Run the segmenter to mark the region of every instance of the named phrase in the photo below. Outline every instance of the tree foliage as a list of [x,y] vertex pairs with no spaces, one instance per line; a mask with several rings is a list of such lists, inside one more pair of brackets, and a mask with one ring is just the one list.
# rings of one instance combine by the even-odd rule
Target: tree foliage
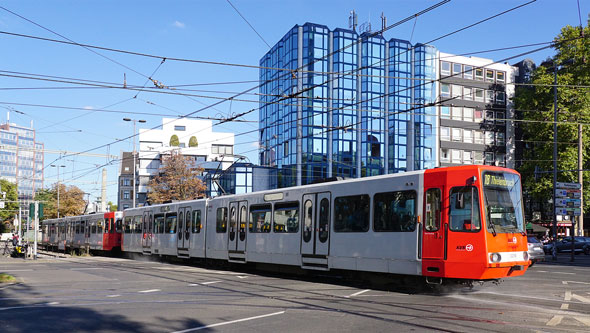
[[203,169],[195,166],[193,161],[179,153],[173,153],[169,156],[163,157],[162,164],[156,176],[150,180],[148,185],[149,189],[148,196],[150,203],[154,204],[177,200],[190,200],[203,197],[206,187],[202,180],[197,177],[202,174]]
[[191,136],[189,140],[189,147],[198,147],[198,142],[196,137],[195,136]]
[[[578,123],[583,123],[583,169],[589,169],[587,158],[590,152],[590,89],[581,86],[590,84],[590,27],[584,28],[584,39],[579,27],[565,26],[555,40],[556,55],[541,65],[532,73],[530,81],[532,85],[517,87],[514,101],[516,110],[521,113],[523,121],[521,125],[525,146],[522,166],[519,170],[523,177],[523,186],[533,199],[546,203],[552,196],[553,147],[554,83],[554,64],[558,64],[557,81],[557,105],[558,115],[557,120],[558,155],[557,159],[558,181],[567,182],[578,182]],[[584,183],[584,207],[588,208],[590,193],[590,178],[586,175]]]
[[174,146],[176,147],[180,145],[179,139],[177,135],[175,134],[171,136],[169,144],[170,146]]
[[[84,213],[86,206],[86,202],[84,199],[84,192],[76,186],[67,186],[61,182],[59,185],[59,209],[60,217],[69,216],[81,215]],[[57,218],[57,184],[54,184],[51,189],[44,189],[37,192],[34,199],[45,203],[44,210],[44,219]]]
[[15,214],[17,214],[19,209],[18,196],[16,184],[10,182],[4,179],[0,179],[0,192],[4,192],[7,193],[5,199],[2,198],[2,194],[0,193],[0,200],[4,200],[5,204],[4,209],[0,209],[0,222],[13,222]]

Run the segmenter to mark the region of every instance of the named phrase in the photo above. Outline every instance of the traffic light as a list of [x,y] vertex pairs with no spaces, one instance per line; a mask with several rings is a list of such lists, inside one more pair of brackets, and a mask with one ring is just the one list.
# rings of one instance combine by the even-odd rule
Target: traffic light
[[[29,208],[29,216],[31,220],[34,220],[35,216],[35,203],[30,203]],[[39,214],[38,216],[39,220],[43,219],[44,215],[44,206],[43,202],[38,204],[39,208]]]

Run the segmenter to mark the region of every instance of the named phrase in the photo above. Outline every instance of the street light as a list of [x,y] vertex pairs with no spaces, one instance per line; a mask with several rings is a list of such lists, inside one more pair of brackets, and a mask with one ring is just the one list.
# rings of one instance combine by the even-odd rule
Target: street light
[[64,168],[67,166],[63,165],[53,165],[52,163],[51,167],[56,167],[57,169],[57,218],[61,217],[60,216],[59,214],[60,202],[60,191],[59,174],[59,170],[60,168]]
[[135,146],[136,140],[135,141],[136,131],[136,122],[142,123],[146,123],[146,120],[140,120],[128,118],[123,118],[124,121],[132,121],[133,123],[133,137],[132,135],[133,143],[133,151],[132,156],[133,154],[133,189],[132,193],[133,199],[133,203],[132,207],[135,208],[136,204],[136,144]]

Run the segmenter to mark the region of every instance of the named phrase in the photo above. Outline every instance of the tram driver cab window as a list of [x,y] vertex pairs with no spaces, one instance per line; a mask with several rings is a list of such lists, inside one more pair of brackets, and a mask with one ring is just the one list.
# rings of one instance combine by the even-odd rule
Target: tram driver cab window
[[451,189],[450,198],[450,229],[453,231],[476,232],[481,229],[480,212],[478,191],[476,187],[470,186],[466,186],[462,187],[456,187]]

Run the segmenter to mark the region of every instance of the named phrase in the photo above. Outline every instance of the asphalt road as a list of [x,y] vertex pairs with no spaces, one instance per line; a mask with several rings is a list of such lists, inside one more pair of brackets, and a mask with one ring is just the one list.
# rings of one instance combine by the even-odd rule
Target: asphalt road
[[428,331],[461,332],[590,332],[590,256],[576,256],[576,263],[569,263],[569,255],[560,255],[557,262],[538,263],[523,276],[505,280],[499,285],[489,284],[443,294],[376,289],[369,285],[342,283],[339,279],[322,277],[300,279],[292,276],[267,274],[256,271],[235,271],[211,269],[188,265],[103,257],[43,258],[33,261],[5,257],[0,259],[0,272],[16,276],[18,283],[0,285],[0,332],[191,332],[201,330],[248,332],[351,332],[423,332]]

